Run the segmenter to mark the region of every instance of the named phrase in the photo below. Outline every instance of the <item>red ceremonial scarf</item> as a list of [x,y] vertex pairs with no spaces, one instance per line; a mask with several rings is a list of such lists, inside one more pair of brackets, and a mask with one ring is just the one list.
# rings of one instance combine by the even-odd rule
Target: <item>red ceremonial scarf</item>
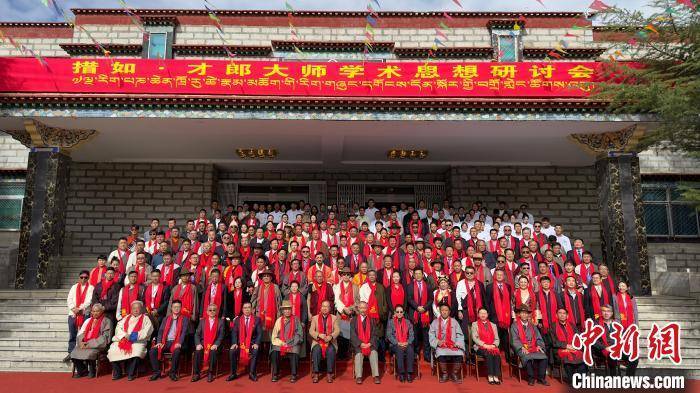
[[203,363],[208,370],[208,368],[210,351],[212,346],[216,340],[218,331],[218,326],[219,322],[218,318],[214,318],[213,323],[214,324],[210,323],[209,318],[204,318],[203,321],[205,325],[204,327],[203,338],[204,356]]
[[399,284],[391,284],[390,289],[390,293],[391,303],[393,307],[404,304],[405,296],[403,285]]
[[[326,322],[324,326],[323,317],[320,313],[318,316],[318,332],[328,335],[332,333],[333,329],[332,322],[332,317],[329,313],[326,318]],[[329,343],[324,340],[319,338],[317,341],[320,346],[323,360],[326,358],[326,351],[328,347]]]
[[261,303],[260,315],[263,322],[263,326],[265,330],[271,331],[273,327],[277,312],[276,305],[275,297],[274,288],[272,284],[267,284],[269,285],[262,284],[259,288],[260,293],[259,294],[261,299],[264,299]]
[[203,309],[206,310],[211,303],[217,304],[217,310],[221,310],[222,301],[223,293],[223,286],[220,282],[215,285],[215,292],[214,299],[211,299],[211,283],[205,291],[205,296]]
[[107,294],[116,281],[112,280],[108,281],[103,278],[101,282],[102,286],[101,292],[100,295],[100,300],[102,300],[106,299]]
[[301,318],[301,293],[297,292],[298,293],[290,293],[289,298],[290,296],[290,301],[292,305],[292,316],[297,316],[295,317]]
[[[618,292],[616,296],[617,298],[621,324],[625,329],[630,325],[635,323],[633,301],[631,297],[627,293],[623,294]],[[624,301],[624,300],[626,300],[626,305]]]
[[[152,284],[148,286],[145,292],[144,299],[145,306],[147,311],[150,312],[155,309],[158,309],[161,303],[162,296],[164,285],[160,284],[157,289],[155,299],[152,298]],[[151,302],[153,302],[153,307],[151,307]]]
[[[491,322],[487,320],[485,321],[478,321],[477,323],[479,339],[485,344],[489,345],[493,345],[495,341],[495,336],[491,327]],[[498,348],[493,348],[487,349],[483,347],[480,348],[494,355],[500,355],[500,352]]]
[[551,290],[549,293],[550,302],[548,304],[544,296],[544,293],[541,289],[538,293],[538,305],[542,315],[542,324],[544,333],[548,333],[550,324],[549,316],[547,312],[547,306],[549,306],[549,311],[553,318],[556,316],[557,307],[557,303],[556,298],[553,299],[552,297],[556,296]]
[[106,272],[106,267],[96,267],[91,270],[89,281],[90,285],[96,286],[100,281],[102,281]]
[[[118,344],[118,348],[125,354],[130,355],[132,352],[132,343],[128,337],[131,334],[128,332],[129,324],[132,316],[130,313],[126,318],[123,326],[123,330],[127,336],[121,338]],[[131,333],[138,333],[141,329],[143,322],[144,316],[143,314],[139,316],[134,328]]]
[[[164,344],[158,350],[158,359],[162,360],[162,353],[167,340],[168,333],[172,325],[173,319],[172,315],[168,317],[167,316],[161,340],[160,344]],[[170,353],[173,353],[175,349],[175,345],[179,343],[183,325],[185,317],[181,315],[177,319],[175,336],[173,340],[169,349]]]
[[[357,327],[358,337],[361,343],[366,344],[370,343],[371,333],[371,320],[369,316],[365,317],[365,326],[363,326],[362,317],[358,315],[357,320]],[[371,352],[371,346],[366,348],[361,348],[361,351],[364,356],[369,356]]]
[[85,329],[83,333],[84,335],[82,341],[86,343],[91,340],[95,339],[99,336],[100,332],[101,325],[104,318],[104,313],[98,319],[90,318],[89,322]]
[[243,276],[243,270],[241,265],[234,265],[236,266],[231,265],[225,269],[225,275],[224,279],[230,292],[234,290],[234,285],[236,278]]
[[164,285],[172,286],[174,282],[173,283],[174,277],[174,265],[171,263],[167,265],[163,264],[161,268],[161,280],[160,278],[161,283],[166,284]]
[[281,319],[280,324],[281,324],[278,338],[284,343],[280,348],[280,355],[283,356],[291,349],[291,346],[287,345],[287,342],[291,340],[294,336],[295,330],[295,319],[293,315],[289,320],[289,331],[290,332],[286,333],[286,325],[284,316]]
[[314,288],[317,296],[316,299],[316,312],[320,314],[321,305],[324,300],[326,300],[327,291],[328,285],[324,282],[320,284],[314,282]]
[[443,343],[440,347],[442,348],[455,349],[455,345],[451,335],[452,329],[452,318],[448,317],[445,325],[444,336],[443,335],[443,318],[439,316],[438,322],[439,322],[437,335],[437,339],[442,341],[444,339]]
[[173,295],[173,300],[180,300],[182,303],[182,307],[181,314],[190,319],[194,311],[194,299],[192,291],[192,286],[188,283],[183,290],[182,284],[178,284],[175,291]]
[[407,343],[408,339],[408,328],[407,323],[405,318],[401,318],[400,321],[396,316],[393,318],[396,334],[396,339],[398,343]]
[[[528,294],[528,304],[531,308],[531,310],[535,307],[533,307],[536,303],[536,299],[534,293],[530,287],[529,286],[527,290]],[[517,288],[514,293],[515,303],[516,308],[520,306],[522,303],[522,289],[518,288]]]
[[122,252],[119,250],[117,250],[117,255],[120,263],[119,267],[120,271],[120,273],[124,273],[126,268],[126,265],[124,261],[124,258],[128,259],[130,254],[128,250],[124,252],[125,256],[122,256]]
[[137,273],[137,278],[136,283],[137,285],[144,284],[146,281],[146,269],[145,265],[143,266],[139,266],[138,264],[134,266],[134,269]]
[[[76,307],[80,308],[80,306],[84,303],[89,286],[89,283],[87,283],[83,286],[78,282],[76,289]],[[79,329],[82,325],[85,319],[85,315],[81,312],[75,316],[75,326]]]
[[473,289],[474,295],[472,295],[472,290],[469,289],[469,282],[465,280],[465,284],[467,291],[466,299],[467,301],[468,321],[476,321],[476,314],[477,310],[483,306],[480,292],[477,281],[474,282]]
[[516,325],[517,326],[518,334],[520,340],[523,346],[523,350],[527,353],[533,353],[537,351],[536,336],[533,326],[530,322],[526,328],[531,332],[531,338],[528,342],[525,329],[522,321],[518,321]]
[[506,329],[510,326],[511,316],[511,311],[510,296],[508,287],[506,283],[502,283],[503,288],[502,295],[498,288],[498,283],[494,282],[493,285],[493,299],[499,327]]
[[568,314],[568,322],[576,324],[581,327],[584,326],[584,311],[582,302],[582,298],[580,294],[577,294],[576,297],[579,319],[581,320],[577,322],[574,318],[573,307],[572,309],[571,300],[567,289],[564,292],[565,309],[566,307]]
[[[244,367],[248,365],[250,360],[250,353],[253,329],[252,326],[247,326],[245,322],[246,318],[244,315],[239,316],[239,346],[241,350],[240,353],[240,361]],[[249,325],[254,325],[254,318],[251,314],[249,317]]]
[[[351,307],[354,303],[354,295],[352,287],[352,282],[348,282],[346,286],[344,282],[340,282],[340,288],[341,300],[346,308]],[[349,317],[344,311],[341,315],[341,319],[348,321]]]
[[447,301],[447,305],[451,307],[452,307],[451,300],[451,291],[448,289],[444,291],[439,289],[438,288],[435,292],[434,297],[434,302],[435,306],[438,306],[446,297]]
[[[563,328],[562,325],[559,321],[556,325],[556,335],[558,340],[567,344],[571,345],[574,337],[574,332],[571,324],[568,321]],[[560,359],[568,361],[579,361],[582,357],[582,352],[575,350],[569,350],[565,348],[561,348],[556,351]]]
[[[594,317],[594,321],[602,318],[601,311],[601,307],[600,296],[596,290],[595,285],[592,285],[590,289],[591,293],[591,301],[593,308]],[[601,284],[600,287],[603,300],[604,304],[610,304],[610,300],[608,295],[608,291],[606,290],[605,286]]]
[[[413,286],[413,300],[420,306],[422,306],[428,297],[427,283],[424,281],[422,281],[422,287],[420,291],[418,289],[418,285],[417,281],[414,281]],[[419,315],[418,311],[414,311],[414,323],[419,321],[422,327],[428,326],[430,319],[428,311],[427,310]]]
[[129,284],[122,289],[121,300],[121,316],[124,317],[129,313],[131,302],[138,300],[138,293],[139,285],[134,285]]
[[233,291],[234,313],[234,317],[237,316],[241,315],[242,303],[242,289],[240,288],[234,288]]
[[370,289],[370,294],[368,300],[368,308],[367,315],[371,318],[377,320],[379,319],[379,313],[378,302],[376,296],[376,289],[377,283],[372,283],[366,282]]

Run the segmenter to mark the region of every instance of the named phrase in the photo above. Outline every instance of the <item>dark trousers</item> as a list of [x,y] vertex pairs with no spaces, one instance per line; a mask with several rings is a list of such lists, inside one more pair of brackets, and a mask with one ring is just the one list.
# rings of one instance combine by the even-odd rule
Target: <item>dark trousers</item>
[[587,367],[584,362],[577,364],[564,363],[564,372],[565,380],[570,381],[571,381],[572,377],[575,373],[586,373],[587,371]]
[[84,375],[88,373],[93,377],[96,373],[96,360],[90,360],[72,359],[77,374]]
[[71,316],[68,316],[69,339],[68,344],[68,353],[70,354],[73,350],[76,345],[76,339],[78,332],[79,328],[76,325],[75,321],[75,317]]
[[[336,351],[335,347],[330,343],[326,349],[326,358],[325,360],[327,373],[331,375],[334,371],[334,368],[336,356]],[[313,361],[313,373],[318,373],[320,372],[323,361],[322,351],[320,345],[315,345],[312,350],[311,354]]]
[[555,361],[554,358],[552,351],[552,343],[551,336],[547,333],[541,331],[541,333],[543,340],[545,344],[545,353],[548,357],[548,361],[550,365]]
[[546,376],[546,371],[548,364],[546,359],[532,359],[528,360],[523,360],[523,363],[527,372],[528,378],[530,381],[535,379],[540,380],[544,380]]
[[[239,358],[240,360],[240,348],[233,350],[229,350],[230,372],[232,375],[237,373]],[[251,348],[249,352],[249,375],[256,375],[257,357],[258,350]]]
[[488,376],[501,376],[501,361],[500,354],[498,355],[493,354],[483,349],[478,349],[476,352],[478,355],[483,357],[486,359],[487,371]]
[[[628,355],[623,354],[621,360],[625,361],[627,365],[626,370],[626,376],[633,376],[636,374],[636,370],[639,361],[635,360],[634,362],[630,362]],[[608,358],[608,375],[620,375],[621,371],[619,368],[619,361]]]
[[[195,375],[200,373],[204,357],[204,349],[200,350],[195,350],[194,356],[194,360],[193,369]],[[210,349],[209,353],[208,366],[208,373],[213,373],[215,369],[216,361],[217,360],[218,348],[216,349]]]
[[402,348],[396,345],[391,347],[396,359],[396,372],[400,375],[410,374],[414,372],[415,353],[412,345],[408,345],[406,348]]
[[139,364],[140,358],[138,357],[134,357],[132,358],[115,362],[112,362],[113,371],[113,375],[118,377],[122,377],[122,365],[125,365],[126,369],[127,375],[131,377],[135,377],[137,369]]
[[430,357],[431,349],[429,342],[429,326],[423,327],[419,324],[415,324],[414,327],[415,336],[414,343],[414,353],[420,353],[420,344],[423,343],[423,352],[425,361],[430,361]]
[[377,340],[377,347],[378,361],[381,362],[385,362],[385,354],[388,347],[386,340],[384,337],[378,337]]
[[339,336],[337,339],[338,345],[338,358],[341,359],[349,359],[351,354],[350,353],[350,343],[349,339],[342,337]]
[[[161,362],[158,358],[158,350],[154,345],[149,351],[149,358],[151,367],[154,375],[160,375]],[[176,349],[172,352],[171,361],[171,366],[170,375],[176,375],[179,369],[179,365],[181,358],[181,353],[182,347]],[[167,341],[164,346],[162,352],[164,353],[169,351],[172,345],[172,341]]]
[[507,361],[510,361],[509,340],[508,342],[509,332],[508,328],[505,328],[497,327],[498,337],[499,335],[499,341],[500,343],[499,348],[505,352],[505,356]]
[[[279,370],[280,360],[281,356],[279,351],[272,351],[270,355],[271,357],[271,374],[274,376],[279,375]],[[297,374],[298,358],[298,354],[294,353],[287,353],[286,355],[288,358],[290,363],[291,375],[296,376]]]

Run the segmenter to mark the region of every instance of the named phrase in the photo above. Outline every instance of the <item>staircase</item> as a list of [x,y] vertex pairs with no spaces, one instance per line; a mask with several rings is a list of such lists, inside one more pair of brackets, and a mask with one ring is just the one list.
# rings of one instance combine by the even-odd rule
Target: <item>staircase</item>
[[[66,356],[68,334],[66,300],[68,289],[76,282],[80,270],[90,270],[95,264],[95,257],[62,257],[60,289],[24,291],[0,290],[0,371],[44,371],[65,372],[70,371],[70,367],[61,361]],[[663,296],[637,298],[638,303],[640,334],[640,357],[639,374],[677,374],[680,369],[689,377],[700,379],[700,303],[695,299]],[[668,360],[651,362],[646,359],[648,344],[646,338],[654,321],[662,326],[671,321],[681,323],[681,365],[675,366]]]

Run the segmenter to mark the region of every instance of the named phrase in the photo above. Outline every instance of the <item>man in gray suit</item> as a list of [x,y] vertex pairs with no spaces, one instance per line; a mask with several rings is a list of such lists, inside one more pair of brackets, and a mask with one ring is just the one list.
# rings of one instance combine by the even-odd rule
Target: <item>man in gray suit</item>
[[522,363],[528,374],[528,384],[532,387],[535,383],[535,378],[539,384],[548,386],[549,384],[546,379],[546,371],[548,364],[548,359],[546,354],[544,341],[539,331],[532,320],[530,307],[524,304],[516,309],[518,317],[510,327],[511,346],[515,355],[520,357]]

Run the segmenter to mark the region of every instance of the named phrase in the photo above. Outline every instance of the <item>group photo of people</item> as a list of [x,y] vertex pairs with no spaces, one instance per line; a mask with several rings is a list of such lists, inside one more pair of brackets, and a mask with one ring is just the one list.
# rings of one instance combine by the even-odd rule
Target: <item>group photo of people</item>
[[155,217],[148,223],[133,223],[129,232],[115,241],[115,248],[95,257],[95,267],[80,272],[67,297],[69,336],[67,362],[73,362],[73,378],[94,378],[110,369],[113,380],[142,378],[199,381],[268,380],[293,383],[306,376],[314,383],[381,383],[389,374],[400,383],[419,383],[418,379],[435,378],[441,383],[463,383],[468,375],[473,383],[501,384],[508,377],[531,385],[550,385],[552,379],[569,384],[574,374],[591,371],[572,342],[589,319],[603,327],[605,333],[593,346],[595,365],[607,375],[635,375],[637,361],[611,359],[613,321],[626,328],[638,321],[636,300],[623,276],[617,277],[586,248],[585,239],[567,237],[567,229],[553,217],[535,217],[526,203],[513,208],[503,201],[492,207],[477,200],[469,206],[455,206],[448,200],[437,203],[378,204],[371,200],[347,204],[313,206],[303,201],[220,206],[216,200],[183,223],[169,217]]

